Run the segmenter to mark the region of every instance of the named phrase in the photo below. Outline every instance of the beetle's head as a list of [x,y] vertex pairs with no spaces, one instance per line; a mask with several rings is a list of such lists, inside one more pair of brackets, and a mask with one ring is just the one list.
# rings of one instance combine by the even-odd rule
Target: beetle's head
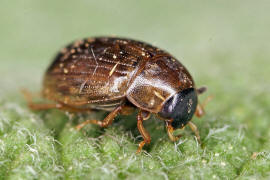
[[191,119],[196,109],[198,101],[197,97],[197,93],[195,89],[193,88],[189,88],[179,92],[173,96],[168,99],[164,104],[160,112],[159,113],[160,116],[167,119],[172,119],[172,125],[174,129],[176,129],[184,127]]

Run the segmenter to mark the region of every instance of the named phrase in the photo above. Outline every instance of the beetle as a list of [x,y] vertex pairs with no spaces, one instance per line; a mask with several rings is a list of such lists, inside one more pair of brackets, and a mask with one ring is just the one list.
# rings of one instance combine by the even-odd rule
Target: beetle
[[200,137],[197,128],[191,121],[193,115],[195,114],[199,117],[203,115],[203,107],[198,102],[198,94],[204,93],[205,87],[197,89],[191,75],[183,65],[171,55],[167,52],[144,42],[124,38],[108,37],[96,37],[76,41],[61,50],[47,70],[44,77],[42,93],[43,97],[54,102],[50,104],[40,104],[32,102],[29,94],[25,93],[30,108],[34,110],[42,110],[54,108],[72,112],[83,112],[91,110],[102,110],[110,112],[103,121],[93,120],[88,120],[75,127],[79,130],[87,124],[95,124],[105,128],[112,123],[114,118],[119,114],[129,114],[137,108],[138,109],[137,122],[137,127],[144,140],[139,143],[138,152],[140,152],[145,144],[149,144],[151,140],[150,136],[143,125],[143,121],[149,119],[151,114],[157,115],[160,119],[164,120],[168,136],[172,141],[176,141],[179,137],[173,134],[175,129],[183,128],[187,125],[189,125],[200,143]]

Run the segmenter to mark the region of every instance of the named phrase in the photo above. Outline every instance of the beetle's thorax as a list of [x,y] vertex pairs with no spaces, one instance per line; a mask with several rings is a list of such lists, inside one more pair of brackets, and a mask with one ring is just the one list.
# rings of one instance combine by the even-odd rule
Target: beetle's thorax
[[158,113],[166,100],[175,94],[185,89],[194,87],[194,83],[191,76],[183,65],[178,61],[168,54],[163,54],[165,55],[160,55],[151,59],[144,64],[134,78],[128,89],[127,94],[127,99],[135,105],[140,108],[154,113]]

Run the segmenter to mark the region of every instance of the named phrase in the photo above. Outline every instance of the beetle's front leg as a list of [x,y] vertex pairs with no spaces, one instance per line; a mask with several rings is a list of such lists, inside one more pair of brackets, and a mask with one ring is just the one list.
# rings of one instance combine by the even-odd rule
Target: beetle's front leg
[[198,118],[202,117],[205,113],[204,108],[201,104],[198,103],[196,109],[195,114]]
[[150,113],[145,111],[143,112],[140,110],[137,116],[137,127],[144,140],[139,143],[139,147],[138,148],[137,153],[140,153],[142,149],[145,144],[149,144],[151,142],[151,138],[149,134],[143,126],[143,120],[145,120],[149,118],[149,116],[145,114],[149,113],[150,115]]
[[[182,136],[178,135],[180,136],[174,136],[173,134],[174,130],[171,124],[171,121],[166,121],[166,123],[167,133],[170,139],[175,142],[175,141],[180,140],[178,139]],[[199,131],[196,125],[190,121],[189,120],[188,125],[194,133],[196,137],[199,144],[201,144],[201,140],[200,138]]]
[[180,136],[175,136],[173,135],[174,129],[171,124],[172,121],[170,120],[171,121],[166,121],[166,125],[167,133],[171,141],[176,142],[174,141],[180,140],[178,139],[182,136],[178,135]]
[[121,110],[122,108],[122,106],[120,106],[118,107],[108,114],[104,120],[103,121],[95,120],[88,120],[76,126],[76,129],[79,130],[85,126],[85,125],[90,124],[94,124],[98,125],[102,127],[106,127],[110,125],[113,121],[114,119]]
[[[205,114],[205,113],[204,109],[207,103],[212,100],[213,96],[208,96],[201,105],[199,102],[196,108],[195,115],[200,118],[201,117]],[[198,95],[200,95],[207,91],[207,88],[203,86],[203,87],[198,88],[197,91]]]
[[191,129],[195,134],[196,137],[199,144],[201,144],[201,139],[199,133],[199,131],[196,125],[190,121],[189,120],[188,124]]

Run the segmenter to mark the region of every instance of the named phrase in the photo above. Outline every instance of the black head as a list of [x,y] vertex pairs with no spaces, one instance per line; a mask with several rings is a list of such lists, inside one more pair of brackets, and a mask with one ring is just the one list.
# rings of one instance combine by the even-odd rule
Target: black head
[[176,94],[167,100],[163,106],[163,107],[159,113],[161,117],[169,119],[173,119],[172,124],[172,125],[174,129],[181,128],[187,124],[191,119],[196,109],[198,101],[197,97],[197,93],[195,89],[194,88],[190,88],[182,91]]

